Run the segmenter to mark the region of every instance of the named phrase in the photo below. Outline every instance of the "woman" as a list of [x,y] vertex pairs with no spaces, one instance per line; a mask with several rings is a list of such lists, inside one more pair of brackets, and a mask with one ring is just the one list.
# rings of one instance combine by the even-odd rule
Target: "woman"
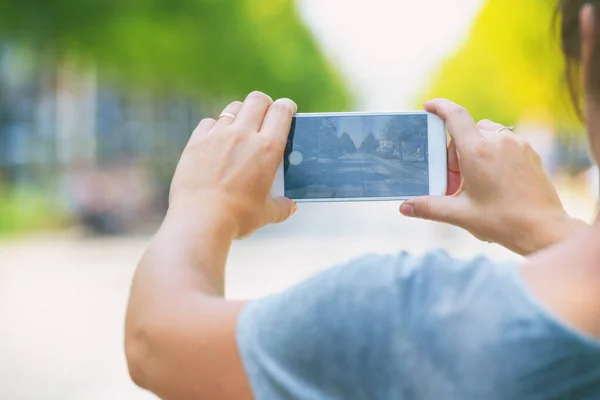
[[[142,260],[134,280],[126,323],[126,351],[131,375],[137,384],[166,399],[571,399],[600,399],[600,222],[590,227],[567,216],[535,152],[526,143],[489,120],[476,125],[464,109],[444,99],[427,102],[425,108],[446,120],[453,140],[449,147],[449,179],[452,196],[419,198],[401,206],[402,214],[460,225],[482,239],[497,242],[528,257],[521,265],[497,265],[483,258],[467,262],[455,260],[438,251],[419,259],[407,255],[366,257],[331,269],[284,293],[254,302],[230,302],[223,299],[225,262],[232,240],[246,236],[266,224],[283,221],[297,210],[292,200],[271,198],[268,191],[282,156],[295,104],[286,98],[275,102],[262,93],[251,93],[244,102],[229,105],[218,121],[207,119],[198,125],[182,157],[172,183],[169,213]],[[600,45],[598,1],[563,0],[560,5],[563,16],[564,51],[574,70],[581,61],[590,146],[597,160],[600,156]]]

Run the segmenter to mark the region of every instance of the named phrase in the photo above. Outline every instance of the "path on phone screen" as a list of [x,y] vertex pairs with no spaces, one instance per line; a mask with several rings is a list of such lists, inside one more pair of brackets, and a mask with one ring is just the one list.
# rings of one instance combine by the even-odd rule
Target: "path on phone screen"
[[[134,269],[148,242],[149,237],[96,239],[84,239],[74,234],[55,234],[0,242],[0,400],[146,400],[154,397],[136,388],[129,379],[123,354],[123,324],[128,291]],[[497,246],[480,242],[458,229],[428,222],[405,219],[398,215],[398,202],[301,204],[299,213],[287,223],[262,230],[251,238],[234,244],[229,260],[227,283],[229,296],[233,298],[252,298],[282,290],[332,265],[369,252],[388,253],[405,249],[418,254],[432,247],[441,247],[460,257],[470,257],[476,254],[485,254],[495,259],[519,259]],[[563,199],[568,210],[576,216],[591,219],[594,208],[592,202],[568,193]]]
[[291,166],[286,176],[287,197],[298,198],[337,198],[370,197],[397,197],[424,194],[428,192],[429,182],[426,162],[416,162],[412,161],[402,162],[398,159],[385,159],[378,155],[362,153],[353,153],[335,159],[325,158],[305,160],[301,165],[302,174],[297,173]]

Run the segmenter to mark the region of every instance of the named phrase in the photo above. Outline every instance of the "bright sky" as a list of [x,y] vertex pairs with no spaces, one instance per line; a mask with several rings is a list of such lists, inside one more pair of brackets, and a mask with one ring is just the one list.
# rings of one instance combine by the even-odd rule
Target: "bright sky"
[[388,111],[414,109],[414,101],[427,85],[427,80],[437,69],[443,60],[456,51],[469,32],[472,22],[484,1],[480,0],[297,0],[299,8],[304,18],[317,37],[331,61],[342,71],[358,98],[358,109],[366,111]]

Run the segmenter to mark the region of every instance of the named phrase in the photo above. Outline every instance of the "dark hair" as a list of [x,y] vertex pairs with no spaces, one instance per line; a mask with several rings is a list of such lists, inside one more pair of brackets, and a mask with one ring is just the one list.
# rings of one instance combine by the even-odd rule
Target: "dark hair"
[[[587,4],[592,4],[597,18],[597,7],[600,6],[600,0],[559,0],[556,12],[556,17],[560,22],[560,38],[562,51],[565,57],[566,66],[565,71],[565,77],[571,99],[578,115],[582,118],[581,101],[581,51],[580,12],[583,6]],[[595,34],[596,38],[594,46],[594,50],[589,71],[589,76],[586,77],[591,95],[600,97],[600,25],[596,24]]]

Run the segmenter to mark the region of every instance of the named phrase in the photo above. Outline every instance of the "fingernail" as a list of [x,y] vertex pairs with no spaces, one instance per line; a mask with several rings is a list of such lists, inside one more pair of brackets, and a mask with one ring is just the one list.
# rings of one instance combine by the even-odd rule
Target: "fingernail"
[[402,204],[400,208],[400,211],[402,215],[409,217],[416,217],[414,206],[413,206],[409,204]]
[[297,203],[294,202],[293,204],[292,213],[291,211],[291,216],[293,216],[297,213],[298,209]]

